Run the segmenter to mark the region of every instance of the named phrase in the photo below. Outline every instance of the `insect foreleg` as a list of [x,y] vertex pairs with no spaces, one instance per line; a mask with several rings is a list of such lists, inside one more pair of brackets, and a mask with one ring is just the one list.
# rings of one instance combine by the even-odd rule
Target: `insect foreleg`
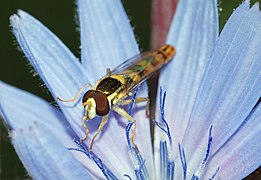
[[86,134],[85,138],[81,140],[81,144],[82,143],[88,139],[89,131],[88,127],[87,126],[84,121],[87,119],[85,117],[84,119],[85,116],[82,118],[82,124],[86,132]]
[[96,133],[93,137],[91,142],[89,150],[92,150],[92,147],[95,139],[101,132],[105,124],[107,123],[108,119],[108,114],[104,116],[103,116],[102,120],[98,129]]

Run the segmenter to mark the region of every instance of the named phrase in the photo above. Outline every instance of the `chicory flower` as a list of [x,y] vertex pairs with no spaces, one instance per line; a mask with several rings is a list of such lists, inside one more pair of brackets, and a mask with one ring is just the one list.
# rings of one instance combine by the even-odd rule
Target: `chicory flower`
[[[261,14],[256,3],[251,9],[248,1],[244,2],[235,10],[219,36],[216,0],[187,0],[179,2],[176,14],[170,29],[166,43],[174,45],[177,49],[177,53],[171,63],[162,71],[159,82],[158,106],[157,115],[155,122],[154,145],[152,149],[150,125],[143,109],[145,105],[134,105],[133,116],[137,121],[136,141],[139,151],[135,150],[131,144],[127,143],[130,124],[126,127],[125,120],[114,113],[110,113],[110,119],[104,131],[94,144],[93,152],[89,152],[85,147],[72,139],[79,139],[85,136],[81,123],[83,109],[80,102],[66,104],[56,101],[62,111],[56,109],[45,101],[31,94],[1,82],[1,114],[10,130],[10,137],[18,155],[31,176],[35,179],[98,179],[102,178],[113,179],[133,178],[142,179],[179,179],[193,178],[191,179],[222,177],[237,179],[245,177],[259,166],[261,162],[260,152],[261,148],[261,126],[260,122],[261,108],[259,102],[261,86],[260,80],[261,58]],[[120,1],[114,0],[109,2],[100,0],[92,1],[78,0],[78,12],[80,25],[81,47],[81,63],[55,35],[37,20],[25,12],[20,10],[14,15],[10,19],[14,34],[21,48],[31,64],[43,80],[53,96],[69,99],[75,95],[81,87],[88,83],[94,84],[106,72],[106,68],[112,68],[139,52],[132,29]],[[87,123],[93,136],[100,121],[97,118]],[[144,83],[138,92],[138,96],[144,97],[148,94]]]

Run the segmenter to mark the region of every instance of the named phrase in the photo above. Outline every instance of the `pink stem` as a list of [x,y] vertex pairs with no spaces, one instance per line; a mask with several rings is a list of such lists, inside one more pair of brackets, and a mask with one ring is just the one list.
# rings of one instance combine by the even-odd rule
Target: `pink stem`
[[169,28],[171,22],[176,9],[177,4],[178,0],[152,0],[152,20],[151,27],[152,31],[151,38],[151,48],[154,49],[155,49],[159,47],[164,44],[165,44],[166,36],[168,32]]
[[[151,50],[156,49],[165,44],[167,33],[168,33],[171,22],[175,13],[176,8],[178,1],[179,0],[152,0],[152,9],[151,34]],[[149,93],[150,101],[150,113],[152,117],[155,117],[155,105],[157,92],[158,84],[158,79],[159,75],[157,73],[157,75],[150,79],[150,89]]]

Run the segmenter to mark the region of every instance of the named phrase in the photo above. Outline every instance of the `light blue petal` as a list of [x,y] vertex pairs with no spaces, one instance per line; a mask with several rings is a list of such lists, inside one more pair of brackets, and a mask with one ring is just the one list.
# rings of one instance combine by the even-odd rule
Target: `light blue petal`
[[[37,20],[28,14],[22,11],[18,11],[18,14],[10,17],[11,25],[13,27],[13,31],[19,44],[29,61],[33,66],[39,75],[43,80],[50,91],[55,98],[59,96],[63,99],[71,99],[78,92],[81,87],[88,83],[87,79],[83,72],[82,66],[74,56],[64,44],[51,32],[43,25]],[[65,115],[73,128],[78,134],[84,135],[79,122],[81,122],[82,110],[81,104],[79,103],[73,107],[67,108],[62,104],[58,100],[58,103],[65,114]]]
[[242,179],[258,168],[261,164],[261,158],[260,154],[261,150],[261,125],[260,121],[261,117],[261,103],[251,114],[246,123],[230,141],[224,146],[210,159],[205,177],[204,179],[211,177],[219,165],[220,169],[217,175],[217,179],[221,179],[225,177],[229,177],[231,179]]
[[[11,16],[11,23],[13,27],[13,30],[22,49],[25,53],[30,62],[34,67],[44,81],[54,97],[60,96],[63,99],[72,99],[80,88],[89,82],[87,79],[81,66],[77,60],[61,42],[48,30],[38,21],[24,12],[19,11],[18,15]],[[96,140],[94,147],[94,151],[115,174],[119,177],[121,177],[125,174],[129,174],[133,173],[133,169],[130,158],[126,155],[128,151],[126,143],[124,127],[119,125],[119,124],[115,118],[110,118],[110,121],[105,129],[106,133]],[[76,103],[67,103],[69,104],[57,102],[74,130],[80,138],[85,138],[85,132],[82,126],[81,121],[84,109],[81,105],[80,100]],[[87,124],[90,130],[90,137],[92,137],[98,127],[100,121],[96,117],[96,119]],[[147,138],[140,137],[142,140],[149,139],[149,131],[143,135]],[[146,150],[147,154],[151,154],[152,151]],[[90,144],[90,140],[87,143],[88,146]],[[146,146],[150,145],[148,142]]]
[[11,136],[12,142],[14,146],[16,151],[27,170],[30,176],[34,179],[84,179],[93,179],[91,177],[83,167],[81,163],[75,160],[75,158],[65,147],[61,142],[44,124],[40,123],[32,123],[31,125],[18,131],[12,131]]
[[[218,23],[217,4],[216,0],[205,0],[201,1],[189,0],[179,1],[179,2],[175,16],[172,23],[171,28],[168,34],[167,44],[175,45],[177,52],[171,63],[166,66],[166,68],[161,71],[159,82],[159,86],[162,86],[163,90],[167,92],[166,102],[165,117],[171,127],[171,131],[174,142],[174,153],[178,154],[178,147],[177,143],[181,142],[184,135],[185,131],[195,99],[197,91],[199,87],[201,78],[216,41],[219,29],[218,28]],[[156,136],[159,136],[157,132],[156,130]],[[157,114],[159,114],[159,110],[157,110]],[[159,94],[157,99],[159,100]],[[159,143],[155,143],[157,146]],[[156,146],[155,149],[159,149]]]
[[[94,144],[93,151],[110,169],[120,180],[125,174],[129,175],[132,179],[135,178],[134,169],[131,158],[129,149],[128,149],[125,135],[125,131],[126,125],[128,121],[126,118],[120,116],[115,112],[111,112],[109,116],[109,120],[104,129],[102,133],[96,140]],[[134,106],[132,117],[137,121],[137,128],[136,132],[135,141],[145,162],[145,165],[148,170],[149,174],[153,177],[153,161],[151,140],[149,120],[147,119],[145,111],[146,107],[146,103],[142,103]],[[97,129],[100,122],[99,119],[101,118],[96,118],[88,122],[89,127],[94,126],[97,128],[94,130],[92,129],[90,137],[94,135],[96,129]],[[142,90],[138,92],[138,96],[146,97],[144,91],[146,84],[143,84],[143,92]],[[91,138],[86,142],[89,146]]]
[[[65,117],[60,112],[43,100],[29,93],[8,85],[0,81],[0,100],[1,104],[0,105],[1,113],[7,125],[11,130],[12,134],[11,135],[13,143],[18,154],[29,173],[33,177],[50,177],[63,177],[63,171],[67,169],[65,175],[69,177],[76,177],[82,175],[87,175],[86,170],[77,160],[77,158],[72,156],[66,148],[75,146],[70,135],[68,135],[73,133],[68,126]],[[101,174],[98,170],[94,171],[96,166],[93,162],[87,165],[93,169],[92,174]],[[74,167],[76,171],[68,171],[68,168],[71,168]]]
[[[122,62],[140,52],[128,19],[120,1],[118,0],[113,0],[109,2],[100,0],[92,1],[78,0],[78,10],[80,25],[81,38],[82,62],[86,70],[86,74],[90,75],[92,78],[91,82],[94,83],[106,73],[106,68],[113,68]],[[124,131],[126,118],[114,118],[118,116],[111,115],[104,134],[94,145],[94,151],[109,165],[116,166],[118,170],[123,168],[117,160],[121,155],[127,157],[127,160],[121,160],[123,165],[124,163],[125,173],[131,175],[130,170],[133,174],[133,168],[131,168],[131,161],[127,155],[128,153]],[[137,122],[137,132],[136,134],[137,144],[146,162],[146,167],[150,170],[148,170],[153,176],[153,170],[152,151],[149,121],[145,114],[145,104],[135,106],[135,112],[133,116]],[[147,97],[147,89],[144,84],[138,94],[141,97]],[[104,149],[108,149],[105,152]]]
[[232,15],[225,26],[221,34],[210,61],[203,76],[200,88],[190,118],[185,137],[184,136],[183,145],[189,152],[187,153],[188,165],[188,169],[193,170],[198,167],[204,155],[207,142],[205,138],[211,124],[213,127],[213,143],[211,153],[218,151],[237,130],[244,121],[256,104],[260,96],[261,89],[260,76],[261,65],[260,61],[261,57],[261,16],[257,5],[249,10],[249,2],[245,2],[237,8]]
[[[137,126],[136,132],[135,141],[139,149],[140,153],[145,161],[144,167],[145,165],[147,169],[151,180],[153,177],[155,177],[154,173],[155,173],[153,157],[152,150],[152,141],[151,137],[152,137],[151,133],[150,120],[146,115],[146,102],[144,103],[136,104],[134,105],[132,117],[136,120]],[[137,95],[139,97],[148,97],[147,92],[147,84],[143,83],[140,88]],[[122,120],[126,122],[126,119],[125,118]]]
[[86,70],[86,74],[92,76],[91,82],[94,83],[106,73],[106,68],[112,68],[112,69],[121,63],[139,52],[138,46],[136,42],[134,34],[129,22],[128,18],[124,10],[120,1],[118,0],[105,1],[101,0],[78,0],[78,10],[80,26],[81,40],[81,57],[82,63]]
[[17,131],[21,129],[25,128],[35,122],[41,122],[50,129],[54,131],[60,128],[60,131],[57,131],[57,136],[63,137],[65,135],[69,137],[64,129],[68,123],[62,113],[53,107],[43,100],[27,92],[11,86],[0,81],[0,90],[1,88],[0,95],[1,113],[2,113],[5,121],[9,129]]

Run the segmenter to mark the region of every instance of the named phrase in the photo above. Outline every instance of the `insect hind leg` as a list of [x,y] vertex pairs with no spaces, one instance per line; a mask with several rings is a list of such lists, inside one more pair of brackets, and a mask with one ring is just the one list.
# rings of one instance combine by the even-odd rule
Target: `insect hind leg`
[[131,122],[134,123],[134,127],[133,131],[131,135],[131,141],[132,143],[138,151],[139,151],[139,150],[135,142],[136,125],[136,120],[132,117],[123,109],[117,106],[113,106],[113,110],[119,114],[120,115],[126,118]]
[[[147,117],[151,117],[149,110],[149,104],[150,100],[149,102],[150,99],[148,98],[143,97],[139,98],[136,98],[134,101],[134,103],[148,102],[146,104],[146,115]],[[121,105],[127,105],[131,103],[132,101],[132,99],[126,99],[128,100],[123,100],[118,103]]]
[[137,122],[133,119],[135,118],[133,118],[123,109],[117,106],[113,106],[112,109],[120,115],[126,118],[130,121],[134,123]]
[[[137,98],[134,100],[134,104],[135,103],[147,102],[148,103],[149,102],[149,98],[146,98],[142,97],[141,98]],[[132,99],[128,99],[126,100],[126,99],[119,102],[121,106],[122,105],[127,105],[131,103],[132,101]]]

